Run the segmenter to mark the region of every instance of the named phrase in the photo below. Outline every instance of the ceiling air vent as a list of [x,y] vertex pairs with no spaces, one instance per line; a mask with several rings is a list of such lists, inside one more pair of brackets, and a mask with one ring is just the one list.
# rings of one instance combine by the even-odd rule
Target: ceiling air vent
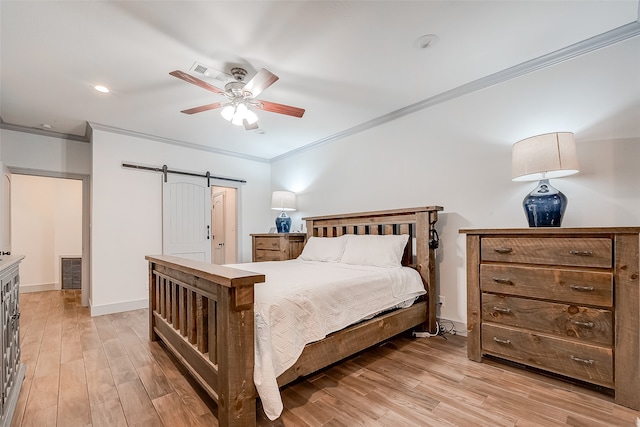
[[200,64],[196,63],[194,67],[194,71],[201,74],[206,75],[207,75],[208,68]]
[[226,74],[221,71],[212,68],[197,62],[195,62],[190,69],[190,71],[200,74],[206,77],[224,82],[229,81],[234,79],[227,74]]

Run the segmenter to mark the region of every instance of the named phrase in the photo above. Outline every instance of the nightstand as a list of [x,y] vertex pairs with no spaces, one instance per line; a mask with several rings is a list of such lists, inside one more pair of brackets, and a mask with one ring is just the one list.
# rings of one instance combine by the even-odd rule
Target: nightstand
[[487,355],[529,366],[614,390],[616,403],[640,410],[640,278],[639,243],[640,227],[605,228],[547,228],[459,230],[467,236],[467,300],[468,358],[477,362]]
[[271,261],[280,261],[294,259],[300,255],[304,246],[306,239],[306,233],[267,233],[263,234],[251,234],[252,238],[252,262]]

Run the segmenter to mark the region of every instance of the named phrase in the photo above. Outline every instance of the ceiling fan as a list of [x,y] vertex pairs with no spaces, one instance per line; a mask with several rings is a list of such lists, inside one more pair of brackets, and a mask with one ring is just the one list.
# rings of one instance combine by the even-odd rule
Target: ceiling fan
[[231,74],[234,80],[226,84],[223,90],[195,77],[178,70],[168,73],[173,76],[212,92],[225,96],[227,100],[180,111],[186,114],[193,114],[218,108],[222,108],[221,115],[227,120],[238,126],[243,125],[246,130],[258,129],[257,117],[252,108],[283,114],[300,118],[305,113],[304,109],[262,100],[254,99],[280,78],[264,68],[245,84],[244,79],[248,73],[245,69],[238,67],[231,68]]

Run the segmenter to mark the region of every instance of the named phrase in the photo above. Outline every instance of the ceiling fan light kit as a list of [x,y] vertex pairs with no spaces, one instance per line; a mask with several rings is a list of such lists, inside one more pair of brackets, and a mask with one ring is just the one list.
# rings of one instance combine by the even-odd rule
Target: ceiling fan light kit
[[227,105],[222,109],[221,114],[225,119],[233,124],[238,126],[242,126],[245,120],[252,125],[256,123],[258,119],[257,115],[252,111],[243,103],[239,103],[235,105],[231,104]]
[[249,107],[300,118],[305,113],[304,109],[266,101],[259,101],[254,98],[278,80],[278,76],[263,68],[250,80],[245,85],[244,80],[247,74],[244,68],[235,67],[230,71],[235,81],[227,83],[224,90],[218,88],[197,78],[178,70],[174,71],[169,74],[187,82],[228,98],[229,102],[218,102],[181,111],[186,114],[193,114],[218,108],[222,108],[221,113],[222,117],[233,124],[239,126],[243,125],[246,130],[254,130],[258,128],[257,122],[258,117]]

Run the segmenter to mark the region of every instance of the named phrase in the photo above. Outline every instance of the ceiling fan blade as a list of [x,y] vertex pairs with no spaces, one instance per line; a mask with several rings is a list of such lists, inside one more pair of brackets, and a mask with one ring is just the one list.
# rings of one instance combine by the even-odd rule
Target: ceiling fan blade
[[300,118],[305,113],[305,109],[295,107],[276,103],[267,101],[260,100],[255,106],[256,108],[276,113],[283,114]]
[[258,124],[259,123],[255,122],[252,124],[250,124],[245,118],[243,121],[244,128],[247,130],[253,130],[258,129]]
[[222,106],[227,103],[220,102],[216,102],[218,103],[214,103],[201,106],[192,108],[190,109],[183,110],[180,112],[187,114],[193,114],[210,110],[222,107]]
[[224,94],[225,91],[216,87],[197,78],[178,70],[168,73],[171,75],[187,82],[193,84],[202,88],[218,94]]
[[279,77],[267,70],[263,68],[243,87],[243,92],[250,92],[254,98],[257,96],[274,83],[279,79]]

